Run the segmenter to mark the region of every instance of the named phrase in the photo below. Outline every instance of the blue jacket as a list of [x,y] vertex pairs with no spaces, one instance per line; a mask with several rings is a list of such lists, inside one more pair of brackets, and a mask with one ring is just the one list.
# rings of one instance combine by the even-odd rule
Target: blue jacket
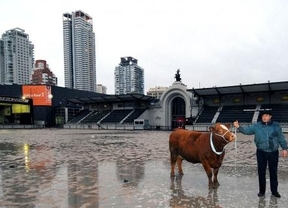
[[255,135],[254,139],[257,149],[259,149],[266,152],[272,152],[278,150],[279,146],[279,144],[282,148],[287,150],[287,143],[281,127],[278,122],[273,121],[267,122],[269,123],[258,122],[254,124],[244,127],[241,126],[238,128],[240,132],[246,135],[250,135],[254,134]]

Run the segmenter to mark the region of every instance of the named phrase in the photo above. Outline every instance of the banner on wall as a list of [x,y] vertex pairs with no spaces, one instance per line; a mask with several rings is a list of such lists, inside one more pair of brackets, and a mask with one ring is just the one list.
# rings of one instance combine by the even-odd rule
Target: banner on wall
[[23,85],[22,88],[22,96],[26,98],[32,98],[33,100],[33,105],[36,106],[51,106],[52,104],[52,99],[51,86],[43,85]]

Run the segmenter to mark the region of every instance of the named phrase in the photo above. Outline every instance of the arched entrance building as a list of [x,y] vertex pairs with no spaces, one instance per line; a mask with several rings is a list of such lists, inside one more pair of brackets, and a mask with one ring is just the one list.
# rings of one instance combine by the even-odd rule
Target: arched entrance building
[[157,129],[166,129],[164,130],[172,129],[178,126],[177,122],[182,119],[185,121],[187,117],[188,118],[192,117],[192,104],[193,100],[192,98],[193,94],[191,92],[187,91],[187,87],[180,81],[175,81],[162,95],[158,103],[155,103],[154,107],[150,111],[150,125],[155,125]]

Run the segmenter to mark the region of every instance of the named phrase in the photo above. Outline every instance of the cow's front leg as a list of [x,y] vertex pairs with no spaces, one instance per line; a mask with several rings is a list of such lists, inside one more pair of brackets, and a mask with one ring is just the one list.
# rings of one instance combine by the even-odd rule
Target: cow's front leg
[[214,175],[213,173],[214,177],[213,180],[213,184],[214,188],[216,188],[220,186],[220,183],[218,182],[218,178],[217,178],[219,170],[219,168],[215,168],[213,171]]
[[182,164],[183,158],[178,155],[177,160],[178,171],[179,175],[184,175],[182,167]]
[[212,170],[210,166],[207,162],[202,162],[202,164],[204,168],[208,178],[208,184],[209,188],[214,188],[214,187],[212,179],[213,174]]

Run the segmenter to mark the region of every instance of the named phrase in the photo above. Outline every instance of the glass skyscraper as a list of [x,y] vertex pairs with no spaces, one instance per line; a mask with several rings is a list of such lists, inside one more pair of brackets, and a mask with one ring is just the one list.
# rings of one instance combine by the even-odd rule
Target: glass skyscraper
[[0,41],[0,84],[30,84],[31,80],[31,75],[33,67],[34,59],[34,45],[30,42],[28,34],[22,29],[18,28],[14,28],[5,32],[2,36],[2,38]]
[[93,24],[92,17],[85,13],[79,10],[71,13],[67,13],[63,14],[63,33],[64,55],[64,67],[65,87],[88,91],[96,92],[96,65],[95,42],[95,34],[93,31]]
[[114,73],[115,89],[115,95],[134,93],[140,94],[144,94],[144,69],[139,66],[138,65],[138,60],[132,57],[122,57],[119,66],[115,67]]

